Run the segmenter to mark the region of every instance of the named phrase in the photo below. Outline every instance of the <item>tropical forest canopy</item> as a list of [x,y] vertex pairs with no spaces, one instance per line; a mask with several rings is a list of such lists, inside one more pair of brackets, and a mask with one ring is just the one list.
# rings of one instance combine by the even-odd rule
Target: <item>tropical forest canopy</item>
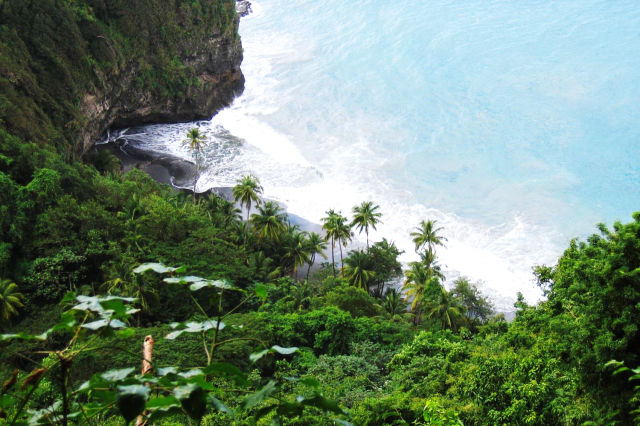
[[[81,117],[70,126],[75,97],[89,81],[76,66],[99,58],[95,51],[78,49],[70,34],[27,31],[25,22],[40,22],[19,13],[19,1],[0,0],[0,127],[0,239],[1,393],[0,424],[112,425],[129,422],[164,425],[185,424],[382,425],[387,424],[468,425],[637,425],[639,394],[634,388],[640,362],[640,212],[628,223],[598,224],[596,233],[584,241],[573,240],[555,265],[539,266],[532,271],[546,298],[535,306],[518,297],[515,320],[507,323],[475,286],[464,277],[448,283],[436,255],[447,246],[447,231],[426,216],[411,235],[421,260],[404,266],[397,259],[402,253],[389,239],[372,240],[369,232],[385,219],[371,200],[354,200],[352,212],[327,211],[320,233],[307,233],[292,223],[279,205],[262,199],[259,179],[249,175],[237,181],[231,201],[212,194],[197,196],[159,184],[137,169],[123,174],[119,160],[105,151],[73,156]],[[41,2],[53,19],[91,21],[102,31],[122,35],[118,49],[141,47],[126,41],[138,27],[123,26],[107,13],[116,2],[54,0]],[[210,1],[183,2],[183,13],[201,14],[215,24],[216,15]],[[195,130],[184,136],[198,166],[206,139]],[[66,81],[50,75],[54,62],[71,70]],[[349,249],[354,238],[364,241],[361,248]]]

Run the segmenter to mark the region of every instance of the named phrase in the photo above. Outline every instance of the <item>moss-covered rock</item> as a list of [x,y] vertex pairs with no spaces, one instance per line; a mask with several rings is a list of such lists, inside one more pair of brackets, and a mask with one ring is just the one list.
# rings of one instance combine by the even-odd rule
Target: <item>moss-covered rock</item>
[[0,127],[25,140],[43,144],[54,144],[72,157],[84,153],[104,129],[110,126],[125,126],[153,122],[174,122],[208,118],[227,105],[244,89],[244,79],[239,67],[242,60],[242,51],[238,34],[238,20],[232,0],[0,0]]

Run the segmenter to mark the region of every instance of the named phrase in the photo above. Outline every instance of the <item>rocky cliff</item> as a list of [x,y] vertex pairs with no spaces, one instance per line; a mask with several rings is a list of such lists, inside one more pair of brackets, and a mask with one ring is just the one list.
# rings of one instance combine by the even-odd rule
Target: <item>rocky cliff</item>
[[5,0],[0,3],[0,128],[9,134],[41,144],[52,144],[65,150],[70,158],[83,154],[106,128],[113,126],[129,126],[147,123],[188,121],[209,118],[232,101],[244,89],[244,78],[241,72],[242,50],[238,33],[238,21],[233,0]]

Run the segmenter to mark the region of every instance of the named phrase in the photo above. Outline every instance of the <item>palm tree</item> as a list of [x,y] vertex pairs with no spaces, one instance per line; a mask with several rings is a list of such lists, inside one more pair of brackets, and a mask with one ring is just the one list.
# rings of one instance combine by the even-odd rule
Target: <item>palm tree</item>
[[324,252],[327,248],[327,246],[320,235],[316,233],[312,232],[307,240],[307,249],[310,255],[310,260],[308,264],[308,270],[306,278],[307,280],[309,279],[310,269],[314,263],[316,255],[319,254],[325,259],[328,259]]
[[187,133],[187,138],[182,142],[183,146],[186,146],[190,152],[194,157],[195,161],[195,173],[193,187],[193,201],[195,205],[196,199],[196,188],[197,182],[199,178],[199,156],[201,155],[202,151],[207,144],[206,136],[200,132],[198,128],[191,128]]
[[13,316],[18,315],[18,309],[24,306],[21,301],[25,298],[22,294],[18,292],[18,285],[8,279],[0,279],[0,321],[8,320]]
[[294,232],[294,233],[288,237],[285,246],[286,253],[284,258],[292,263],[293,268],[292,275],[295,273],[295,280],[298,281],[298,267],[310,261],[310,254],[306,237],[306,232]]
[[101,286],[101,290],[109,294],[122,294],[126,293],[128,288],[131,287],[135,274],[133,273],[134,265],[134,261],[127,257],[128,258],[122,258],[116,261],[112,261],[109,266],[105,269],[104,273],[106,280]]
[[259,207],[259,214],[253,214],[251,217],[251,223],[253,226],[254,233],[258,235],[258,238],[261,243],[266,238],[277,243],[280,239],[280,235],[286,231],[285,223],[287,218],[281,207],[277,203],[269,201],[263,204],[263,206]]
[[379,219],[382,217],[382,213],[376,212],[380,207],[372,202],[364,202],[360,205],[353,208],[354,217],[351,226],[358,227],[360,235],[363,230],[366,232],[367,250],[369,249],[369,243],[368,236],[370,227],[377,231],[376,225],[383,222]]
[[117,217],[123,218],[126,220],[136,220],[145,214],[146,210],[145,201],[138,196],[135,192],[127,201],[123,207],[123,210],[117,213]]
[[212,223],[215,227],[223,229],[241,220],[241,210],[235,207],[234,204],[221,197],[214,194],[209,194],[203,202],[203,206],[209,217]]
[[[135,262],[131,258],[126,258],[112,262],[105,272],[105,277],[107,280],[100,288],[110,294],[128,297],[133,297],[137,299],[137,303],[140,307],[142,312],[147,313],[151,313],[153,307],[158,303],[159,299],[158,295],[154,288],[146,282],[145,278],[133,272]],[[138,315],[137,323],[140,325],[140,315]]]
[[170,194],[167,198],[167,202],[171,205],[177,209],[184,209],[187,204],[189,196],[186,192],[181,191],[179,192],[175,192]]
[[406,302],[403,300],[401,292],[398,291],[394,288],[390,288],[387,292],[385,297],[381,305],[385,312],[383,316],[387,319],[402,318],[406,313]]
[[[134,277],[130,286],[122,296],[133,297],[137,299],[137,303],[140,307],[141,311],[145,313],[150,314],[159,301],[159,296],[155,289],[147,282],[143,276],[134,273]],[[137,322],[140,327],[140,315],[138,315]]]
[[331,244],[332,252],[331,250],[332,259],[333,277],[336,278],[335,265],[335,258],[334,253],[335,243],[338,236],[338,224],[336,219],[338,215],[333,209],[326,211],[327,217],[321,219],[322,222],[324,222],[322,228],[325,232],[325,242],[331,240]]
[[370,283],[374,279],[375,274],[371,260],[368,254],[356,249],[350,253],[346,260],[347,267],[343,274],[343,275],[348,281],[350,285],[363,289],[367,291]]
[[246,176],[237,180],[237,185],[233,187],[234,203],[239,201],[241,206],[245,206],[247,210],[247,222],[249,222],[249,215],[252,203],[260,205],[261,201],[260,196],[262,194],[263,190],[259,182],[258,178],[251,175]]
[[430,250],[424,251],[419,253],[421,259],[421,263],[425,269],[431,271],[433,276],[436,276],[439,280],[443,281],[445,280],[445,276],[442,271],[441,267],[438,262],[435,252]]
[[336,217],[336,238],[338,241],[340,249],[341,263],[341,273],[344,274],[344,268],[343,253],[342,249],[343,245],[346,248],[348,244],[352,239],[353,234],[351,230],[351,225],[347,222],[347,218],[338,214]]
[[440,286],[438,279],[429,271],[423,268],[421,264],[417,262],[413,262],[410,269],[405,272],[406,278],[402,288],[406,293],[407,298],[411,299],[411,307],[413,311],[418,313],[417,322],[419,324],[421,320],[421,305],[426,296]]
[[90,160],[93,165],[100,173],[104,175],[108,173],[115,172],[119,172],[122,168],[122,163],[117,157],[106,150],[102,150],[98,151],[96,150],[90,158]]
[[249,257],[248,262],[248,266],[254,270],[253,276],[257,278],[257,279],[266,283],[270,282],[276,279],[280,274],[280,267],[274,268],[273,265],[273,260],[265,256],[264,252],[260,251],[254,253]]
[[231,236],[232,240],[235,244],[243,244],[249,247],[253,246],[257,243],[255,234],[248,232],[249,228],[249,223],[247,222],[241,221],[232,223],[232,232]]
[[428,317],[436,320],[442,329],[451,329],[455,331],[461,323],[465,321],[464,308],[454,296],[454,295],[442,287],[441,287],[439,292],[436,294],[434,299],[425,304],[425,309],[428,313]]
[[410,234],[413,238],[415,245],[416,253],[422,247],[426,245],[429,251],[433,251],[436,246],[444,246],[443,241],[448,241],[445,237],[439,236],[437,233],[445,228],[436,228],[437,220],[430,220],[424,221],[423,219],[419,227],[415,228],[417,231]]
[[304,309],[308,309],[311,303],[314,293],[312,286],[306,281],[297,283],[291,290],[290,295],[284,298],[285,301],[292,301],[294,305],[293,307],[295,311],[300,311]]

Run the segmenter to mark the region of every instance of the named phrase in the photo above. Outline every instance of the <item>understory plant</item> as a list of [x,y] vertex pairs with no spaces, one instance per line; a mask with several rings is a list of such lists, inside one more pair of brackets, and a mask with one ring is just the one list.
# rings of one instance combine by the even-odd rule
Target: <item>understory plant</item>
[[[38,366],[26,374],[17,368],[1,390],[1,417],[10,425],[99,425],[108,415],[119,415],[126,423],[147,424],[164,418],[179,417],[188,419],[189,424],[199,424],[209,410],[228,417],[229,425],[242,418],[253,422],[268,421],[277,425],[285,418],[301,416],[305,410],[312,410],[319,414],[330,413],[344,418],[347,414],[334,402],[324,397],[319,389],[320,383],[312,377],[301,379],[288,377],[281,380],[298,383],[302,394],[291,400],[281,396],[282,383],[271,378],[265,386],[259,386],[239,368],[229,363],[214,362],[216,350],[222,346],[240,340],[256,341],[257,349],[250,357],[252,364],[268,354],[290,355],[298,352],[298,348],[268,347],[258,339],[251,337],[221,338],[225,317],[253,298],[267,299],[266,285],[256,285],[251,292],[234,287],[229,281],[210,280],[195,276],[182,276],[185,268],[172,268],[159,263],[146,263],[135,269],[135,274],[154,273],[167,275],[165,283],[188,287],[190,298],[207,320],[200,322],[171,323],[173,331],[157,341],[174,340],[184,333],[200,336],[207,364],[197,368],[186,368],[179,365],[162,366],[161,361],[152,359],[153,336],[146,336],[144,354],[134,354],[130,340],[135,331],[127,325],[137,311],[132,306],[136,298],[114,296],[90,297],[68,292],[60,303],[72,306],[63,313],[58,323],[38,336],[21,333],[0,335],[4,349]],[[73,376],[74,360],[82,354],[121,351],[138,357],[143,365],[142,372],[135,366],[96,373],[83,383],[75,383]],[[7,344],[12,340],[41,341],[59,334],[66,335],[66,345],[61,350],[36,352],[46,356],[40,363],[27,354],[10,351]],[[192,293],[205,288],[214,290],[210,302],[218,308],[216,318],[210,318]],[[227,312],[223,312],[223,296],[229,292],[240,292],[243,296],[241,302]],[[231,409],[225,400],[236,400],[241,399],[236,409]],[[53,396],[45,404],[40,396],[45,392]],[[339,423],[348,424],[345,420],[335,419]]]

